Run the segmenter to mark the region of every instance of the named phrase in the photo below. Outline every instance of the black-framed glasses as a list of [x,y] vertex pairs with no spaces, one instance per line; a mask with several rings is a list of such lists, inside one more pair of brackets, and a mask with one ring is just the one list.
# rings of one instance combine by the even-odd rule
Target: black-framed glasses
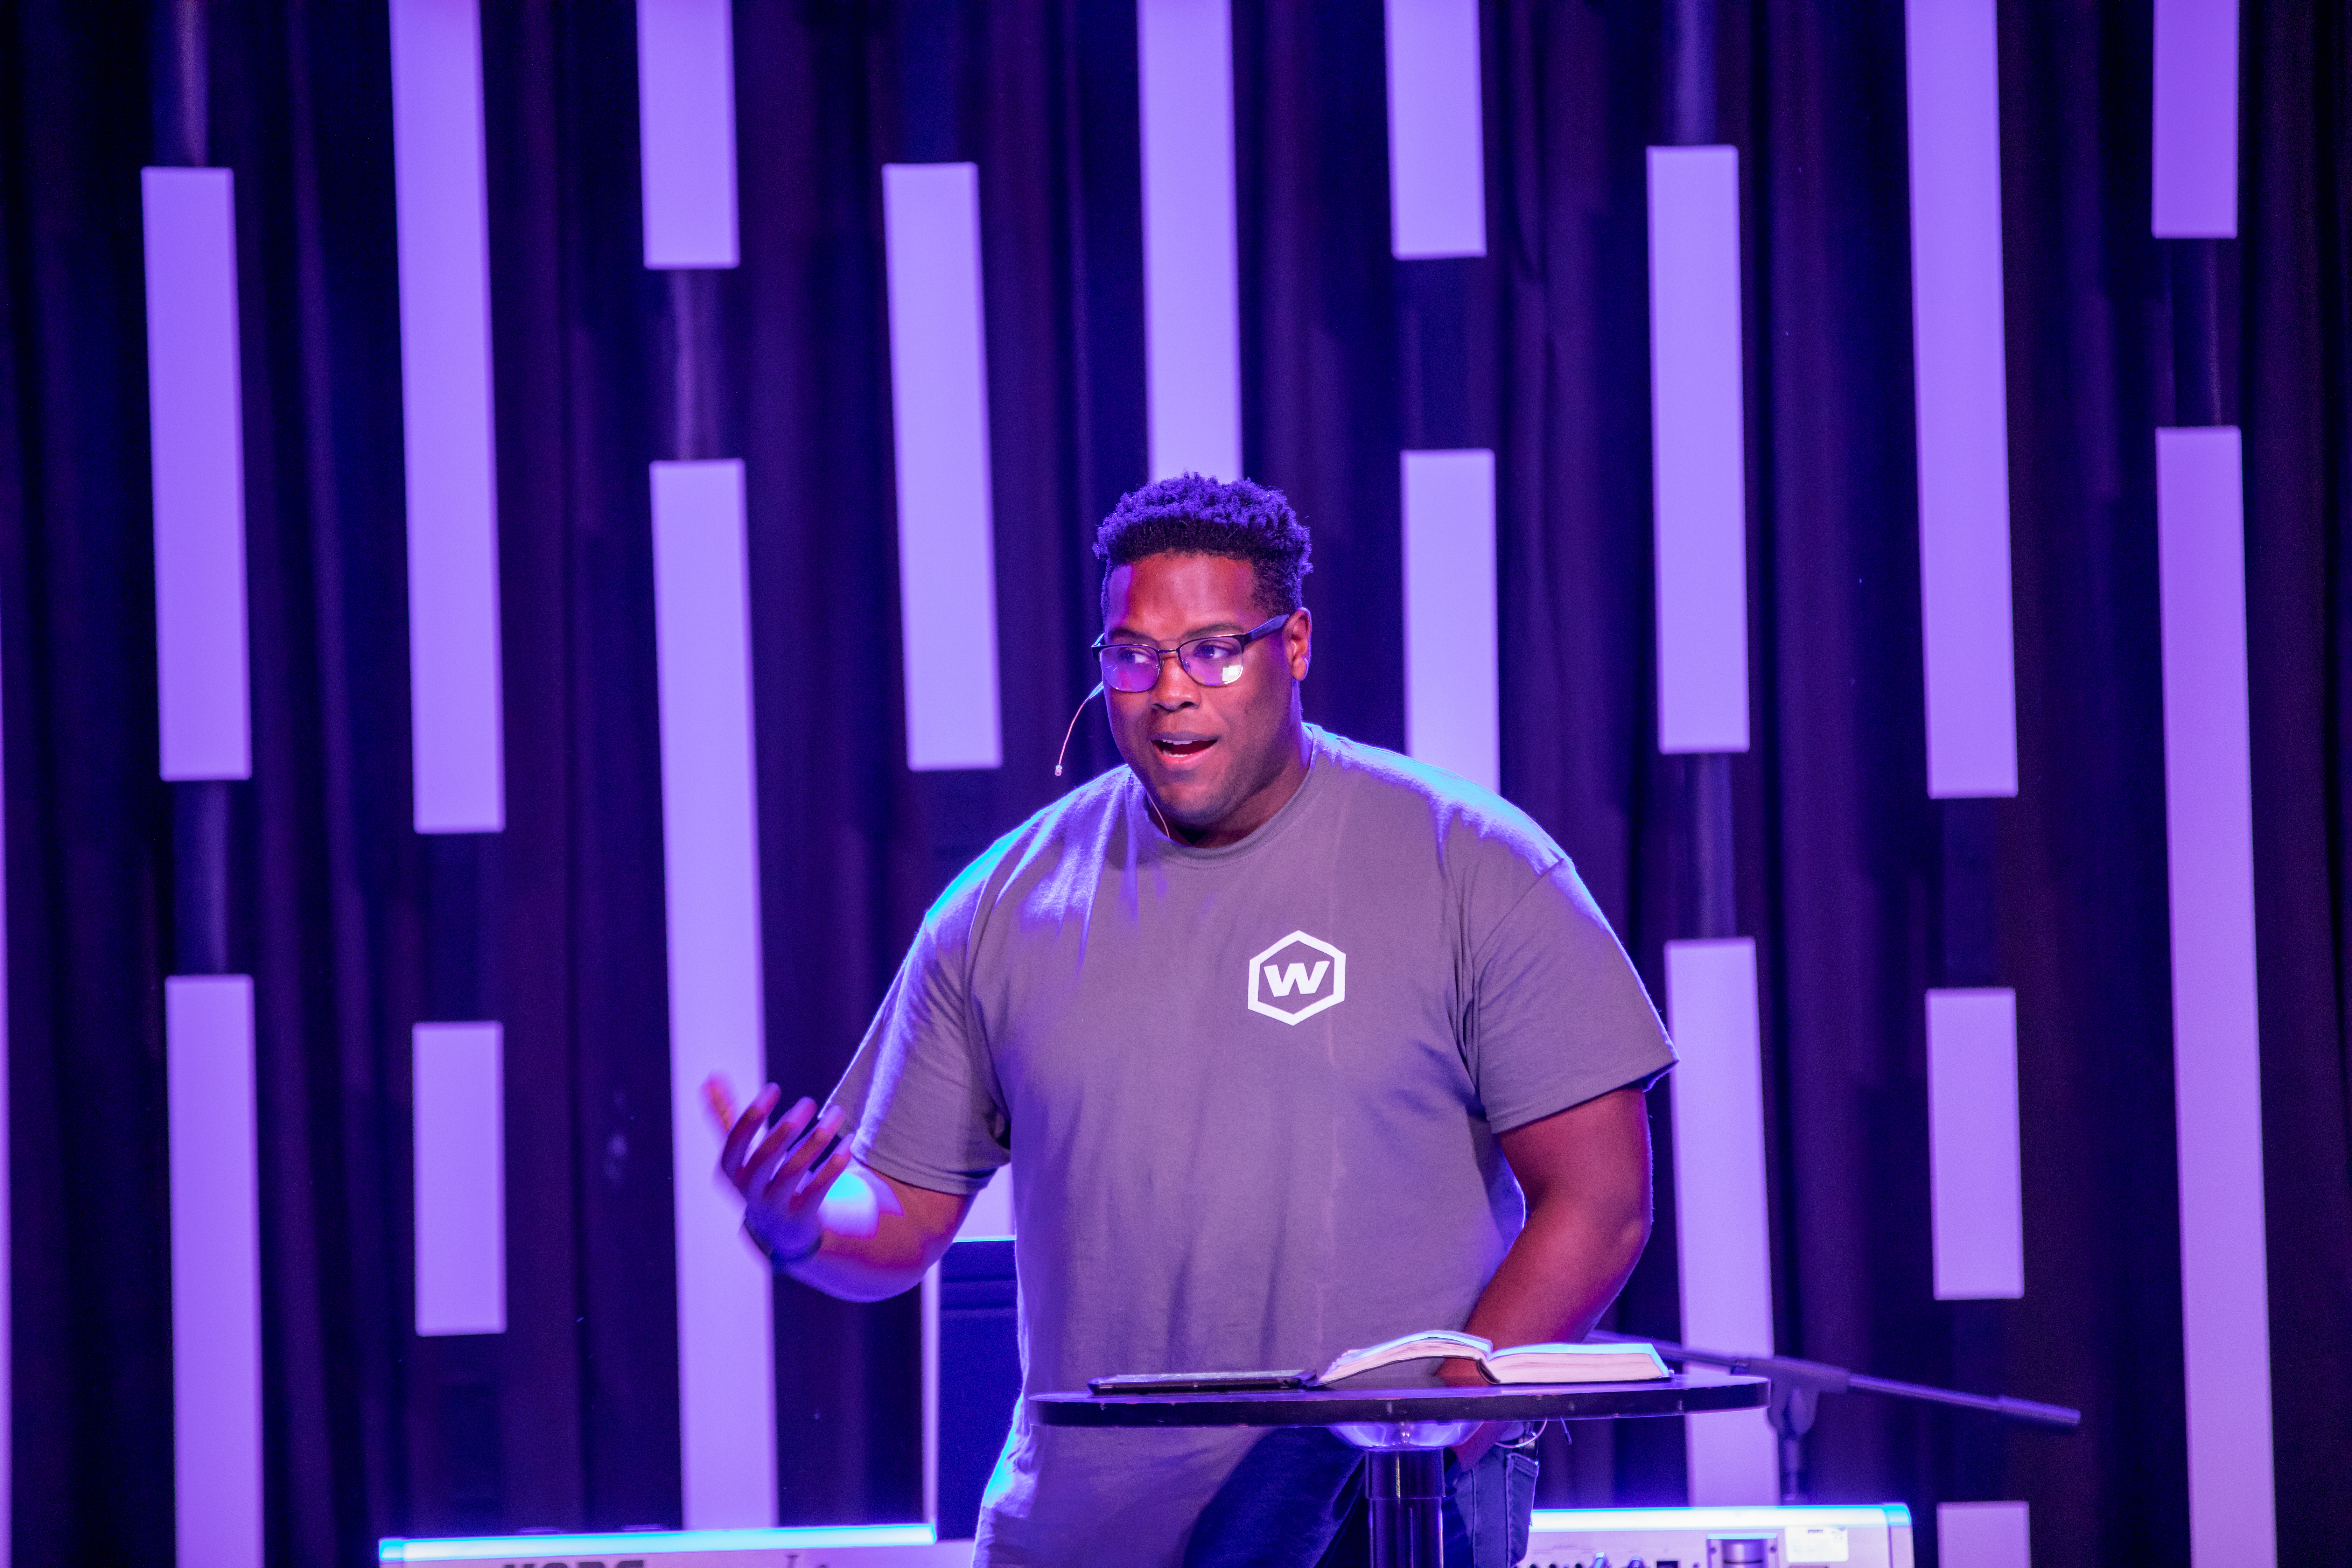
[[1108,633],[1092,646],[1097,654],[1104,685],[1111,690],[1130,693],[1148,691],[1157,684],[1162,661],[1172,655],[1190,679],[1205,687],[1224,687],[1239,682],[1244,672],[1243,655],[1248,646],[1282,629],[1293,612],[1284,612],[1244,633],[1211,635],[1185,640],[1171,650],[1148,643],[1108,641]]

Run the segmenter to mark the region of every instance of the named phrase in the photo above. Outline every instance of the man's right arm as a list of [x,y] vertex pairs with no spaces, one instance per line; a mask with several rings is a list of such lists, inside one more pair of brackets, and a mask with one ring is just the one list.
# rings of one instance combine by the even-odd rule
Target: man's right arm
[[706,1088],[710,1108],[727,1132],[719,1170],[745,1199],[745,1226],[783,1273],[841,1299],[862,1301],[887,1299],[915,1286],[947,1249],[973,1199],[915,1186],[852,1160],[846,1114],[837,1104],[820,1114],[813,1101],[803,1098],[761,1139],[760,1130],[782,1097],[775,1085],[765,1086],[739,1116],[733,1114],[725,1084],[714,1078]]

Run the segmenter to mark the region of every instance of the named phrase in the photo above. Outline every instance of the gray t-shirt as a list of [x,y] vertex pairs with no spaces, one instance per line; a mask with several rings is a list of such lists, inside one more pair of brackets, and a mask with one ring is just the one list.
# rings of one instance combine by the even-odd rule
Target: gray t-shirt
[[[1148,818],[1141,784],[1122,767],[1073,792],[995,844],[931,909],[835,1098],[861,1115],[856,1154],[890,1177],[942,1193],[969,1194],[1012,1160],[1026,1392],[1082,1390],[1088,1377],[1119,1373],[1300,1367],[1408,1331],[1462,1324],[1523,1223],[1525,1205],[1496,1136],[1667,1068],[1674,1057],[1638,977],[1562,851],[1523,812],[1460,777],[1309,727],[1313,763],[1297,795],[1242,843],[1203,851],[1170,840]],[[1179,1563],[1193,1520],[1257,1435],[1245,1430],[1099,1432],[1037,1427],[1017,1413],[980,1521],[980,1563]]]

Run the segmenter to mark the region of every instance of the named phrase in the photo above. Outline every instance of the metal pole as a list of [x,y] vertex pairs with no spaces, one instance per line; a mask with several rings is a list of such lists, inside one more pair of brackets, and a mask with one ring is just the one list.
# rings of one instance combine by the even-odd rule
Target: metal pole
[[1366,1482],[1372,1568],[1443,1568],[1442,1510],[1445,1450],[1442,1448],[1372,1449],[1366,1454]]

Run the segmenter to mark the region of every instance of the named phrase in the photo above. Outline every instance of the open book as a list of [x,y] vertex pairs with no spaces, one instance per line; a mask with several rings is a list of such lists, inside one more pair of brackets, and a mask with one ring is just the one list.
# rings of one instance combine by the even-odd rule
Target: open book
[[1489,1382],[1500,1384],[1546,1384],[1643,1381],[1666,1377],[1667,1369],[1652,1344],[1637,1342],[1538,1343],[1497,1349],[1484,1337],[1454,1331],[1432,1331],[1394,1339],[1378,1345],[1346,1351],[1314,1376],[1313,1383],[1320,1386],[1398,1363],[1441,1358],[1475,1360]]

